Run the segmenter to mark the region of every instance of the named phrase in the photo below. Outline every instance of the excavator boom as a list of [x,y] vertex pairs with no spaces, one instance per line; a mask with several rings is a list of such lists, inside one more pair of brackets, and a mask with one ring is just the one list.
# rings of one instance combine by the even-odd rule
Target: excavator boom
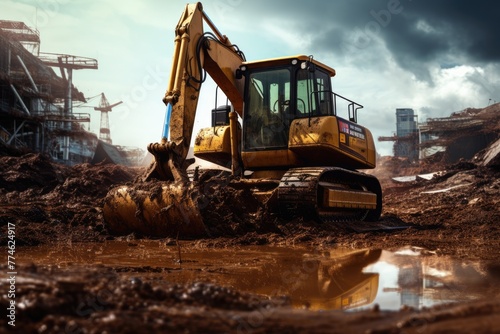
[[[243,105],[243,86],[235,78],[234,74],[245,59],[243,53],[224,36],[219,31],[203,10],[202,3],[188,4],[175,29],[174,52],[172,59],[171,74],[166,92],[163,100],[167,107],[167,114],[165,118],[165,130],[159,143],[153,143],[148,146],[148,151],[154,155],[155,161],[148,175],[162,180],[187,181],[186,169],[190,162],[186,160],[190,146],[200,89],[207,73],[224,92],[233,106],[236,112],[241,116]],[[210,27],[213,32],[204,32],[204,22]]]

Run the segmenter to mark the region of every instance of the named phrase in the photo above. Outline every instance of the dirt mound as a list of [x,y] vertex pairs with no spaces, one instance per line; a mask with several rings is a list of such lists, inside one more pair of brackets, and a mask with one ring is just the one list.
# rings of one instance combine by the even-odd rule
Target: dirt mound
[[[31,245],[48,242],[98,240],[106,235],[102,221],[101,211],[103,199],[111,185],[132,181],[141,170],[114,165],[95,165],[83,164],[72,167],[56,164],[41,154],[27,154],[19,157],[0,156],[0,169],[4,171],[0,177],[0,222],[4,227],[9,223],[15,224],[18,231],[16,241],[20,245]],[[6,238],[4,232],[1,239]]]
[[[166,283],[159,287],[143,281],[139,278],[124,278],[111,269],[102,268],[98,269],[68,268],[62,270],[38,268],[34,265],[29,267],[21,267],[17,270],[23,274],[17,275],[16,296],[17,305],[24,305],[16,310],[16,332],[66,333],[103,332],[108,331],[118,333],[148,333],[160,330],[178,330],[190,328],[200,330],[214,321],[204,320],[202,313],[209,308],[218,312],[249,312],[288,305],[287,299],[281,298],[272,299],[239,292],[232,289],[204,283],[197,283],[182,285]],[[173,314],[182,309],[191,309],[201,323],[184,316],[178,317]],[[5,329],[8,318],[2,317],[1,323]],[[216,333],[229,327],[217,327]],[[179,319],[174,321],[167,320],[171,316]]]
[[28,154],[21,157],[2,157],[0,160],[0,167],[3,172],[0,178],[0,192],[7,195],[12,192],[20,193],[29,190],[35,195],[40,195],[49,191],[55,187],[60,182],[64,176],[64,169],[57,170],[57,166],[51,162],[51,160],[39,154]]

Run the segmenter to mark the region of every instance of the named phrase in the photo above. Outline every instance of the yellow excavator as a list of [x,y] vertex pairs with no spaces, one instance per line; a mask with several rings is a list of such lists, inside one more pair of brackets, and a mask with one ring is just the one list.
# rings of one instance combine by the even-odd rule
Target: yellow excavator
[[[144,177],[136,184],[116,187],[109,192],[103,209],[104,219],[110,232],[120,234],[135,232],[154,236],[177,235],[187,237],[203,235],[206,231],[200,211],[200,186],[197,173],[190,175],[187,168],[194,160],[188,158],[201,86],[208,73],[225,96],[226,104],[212,109],[212,126],[200,130],[194,141],[194,156],[226,168],[232,172],[231,182],[251,191],[253,196],[271,210],[289,217],[306,213],[321,221],[377,221],[382,212],[382,194],[380,184],[376,178],[358,170],[375,168],[376,152],[371,131],[357,123],[357,111],[364,106],[332,92],[331,82],[336,70],[309,56],[301,55],[254,61],[246,61],[244,54],[221,33],[203,10],[202,3],[187,4],[175,30],[174,51],[170,78],[164,100],[166,112],[162,141],[148,145],[148,150],[154,157],[154,161]],[[340,104],[346,107],[344,119],[338,115]],[[212,30],[205,32],[204,23]]]

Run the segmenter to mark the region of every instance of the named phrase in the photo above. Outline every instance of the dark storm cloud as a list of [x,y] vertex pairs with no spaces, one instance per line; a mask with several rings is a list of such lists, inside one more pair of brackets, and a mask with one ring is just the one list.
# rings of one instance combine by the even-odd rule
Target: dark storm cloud
[[325,1],[315,0],[307,2],[295,0],[283,1],[271,1],[256,0],[241,5],[251,16],[272,22],[273,18],[290,19],[296,29],[314,33],[312,45],[313,51],[333,53],[347,55],[354,53],[360,54],[373,52],[377,42],[381,40],[399,65],[403,68],[412,72],[421,79],[426,79],[424,67],[429,64],[437,66],[446,67],[465,63],[469,64],[494,63],[500,62],[500,44],[497,37],[500,2],[485,0],[474,1],[458,0],[348,0]]
[[388,48],[400,64],[413,72],[418,73],[418,66],[426,63],[433,62],[437,65],[444,66],[444,62],[457,62],[461,59],[470,64],[500,62],[500,45],[497,41],[496,34],[498,27],[498,21],[495,16],[500,8],[499,2],[481,1],[472,2],[463,0],[453,1],[420,1],[414,0],[407,3],[401,14],[393,19],[387,29],[381,30],[381,34]]

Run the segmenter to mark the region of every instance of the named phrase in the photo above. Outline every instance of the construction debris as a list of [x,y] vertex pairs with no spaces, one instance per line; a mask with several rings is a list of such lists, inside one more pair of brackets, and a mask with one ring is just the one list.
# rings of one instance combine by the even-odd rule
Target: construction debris
[[435,172],[424,174],[415,175],[407,176],[401,176],[391,178],[396,182],[411,182],[419,180],[419,179],[430,180],[436,176],[439,175],[446,173],[441,171],[439,172]]
[[489,146],[484,155],[483,161],[482,164],[484,166],[499,166],[500,164],[500,139],[499,139]]

